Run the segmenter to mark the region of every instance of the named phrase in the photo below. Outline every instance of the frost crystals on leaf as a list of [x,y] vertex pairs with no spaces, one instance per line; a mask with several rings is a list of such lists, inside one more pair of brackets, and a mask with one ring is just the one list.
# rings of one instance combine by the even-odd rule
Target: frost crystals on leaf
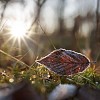
[[36,62],[45,66],[50,70],[56,73],[56,74],[63,75],[71,75],[76,74],[80,72],[82,72],[88,67],[90,63],[89,59],[80,53],[74,52],[76,51],[62,49],[58,49],[56,50],[55,50],[46,56],[42,58],[41,59],[36,61]]

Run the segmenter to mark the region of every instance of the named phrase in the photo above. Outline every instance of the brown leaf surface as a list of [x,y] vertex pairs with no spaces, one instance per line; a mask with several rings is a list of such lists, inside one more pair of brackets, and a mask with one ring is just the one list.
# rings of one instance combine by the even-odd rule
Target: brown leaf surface
[[88,67],[90,62],[88,58],[87,58],[83,55],[74,51],[70,50],[60,49],[56,49],[58,50],[55,50],[46,56],[42,58],[41,59],[36,61],[36,62],[45,66],[50,70],[60,75],[70,75],[78,73],[83,71]]

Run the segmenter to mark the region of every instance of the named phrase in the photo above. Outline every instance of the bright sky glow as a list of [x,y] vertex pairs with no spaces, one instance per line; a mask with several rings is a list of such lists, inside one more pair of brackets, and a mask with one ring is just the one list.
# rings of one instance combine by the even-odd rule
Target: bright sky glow
[[6,33],[10,36],[9,37],[5,42],[4,45],[5,45],[9,42],[13,40],[12,45],[11,43],[11,47],[15,47],[14,46],[17,41],[19,48],[21,48],[21,42],[22,40],[25,44],[26,46],[27,44],[27,43],[25,39],[27,37],[29,37],[25,34],[28,33],[28,29],[26,24],[23,20],[19,19],[14,20],[14,19],[11,20],[7,20],[6,25],[8,26],[7,29],[8,32]]
[[20,21],[15,21],[17,22],[14,22],[10,30],[10,35],[11,33],[13,37],[18,38],[23,38],[25,35],[27,31],[25,25],[26,24]]

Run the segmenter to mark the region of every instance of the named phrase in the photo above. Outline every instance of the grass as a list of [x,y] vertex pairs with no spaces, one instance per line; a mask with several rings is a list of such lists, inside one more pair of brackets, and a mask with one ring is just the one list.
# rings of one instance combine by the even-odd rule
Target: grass
[[82,73],[77,74],[72,76],[59,76],[56,74],[48,70],[43,66],[42,66],[35,64],[31,67],[27,67],[21,66],[24,68],[20,68],[22,67],[18,65],[20,64],[16,64],[16,66],[12,67],[14,66],[7,66],[7,68],[5,69],[1,68],[0,71],[1,75],[0,76],[0,83],[3,83],[14,84],[21,81],[22,80],[26,79],[27,80],[31,82],[36,88],[39,92],[44,94],[48,93],[56,86],[61,83],[64,84],[75,84],[79,86],[86,85],[84,84],[88,84],[92,87],[96,88],[100,88],[100,75],[96,73],[94,68],[92,67],[94,66],[92,66]]

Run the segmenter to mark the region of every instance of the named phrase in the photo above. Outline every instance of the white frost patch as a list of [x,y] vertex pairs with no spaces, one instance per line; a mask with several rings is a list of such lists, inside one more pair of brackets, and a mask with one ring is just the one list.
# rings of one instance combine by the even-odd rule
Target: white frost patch
[[66,99],[75,95],[77,88],[75,85],[65,84],[61,84],[57,86],[50,94],[48,98],[48,100],[59,100]]

